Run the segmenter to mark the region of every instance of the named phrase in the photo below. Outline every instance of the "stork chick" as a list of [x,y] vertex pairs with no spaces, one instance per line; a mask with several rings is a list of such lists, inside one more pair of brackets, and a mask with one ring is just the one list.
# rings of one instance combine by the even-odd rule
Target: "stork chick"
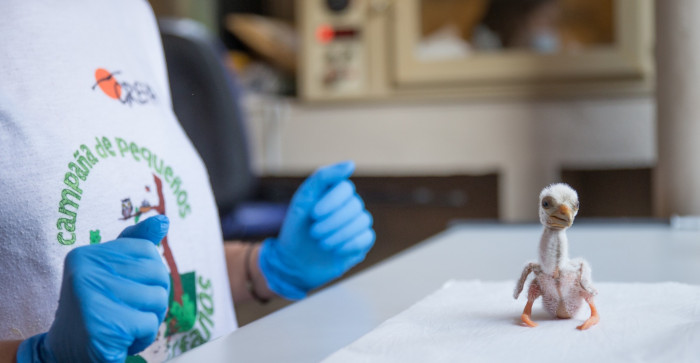
[[539,218],[544,227],[539,248],[539,264],[533,262],[526,265],[513,293],[516,300],[522,291],[528,275],[534,271],[535,277],[529,285],[527,303],[521,317],[522,322],[528,326],[533,327],[538,325],[531,320],[531,312],[534,301],[541,295],[545,309],[554,316],[564,319],[572,318],[580,308],[584,300],[589,304],[591,312],[590,318],[577,328],[582,331],[600,322],[593,298],[598,293],[592,285],[591,276],[591,270],[587,262],[581,258],[569,259],[568,254],[568,241],[566,235],[566,229],[572,225],[579,208],[578,194],[567,184],[559,183],[550,185],[542,190],[539,199]]

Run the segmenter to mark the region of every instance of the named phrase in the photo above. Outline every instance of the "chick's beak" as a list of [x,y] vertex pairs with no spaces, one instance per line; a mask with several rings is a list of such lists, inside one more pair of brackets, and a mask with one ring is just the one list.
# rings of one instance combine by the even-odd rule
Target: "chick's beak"
[[555,212],[551,214],[551,220],[554,225],[561,227],[570,227],[573,222],[573,211],[566,205],[562,204]]
[[568,217],[568,219],[571,219],[572,215],[572,211],[571,210],[567,205],[563,204],[559,207],[558,211],[559,213]]

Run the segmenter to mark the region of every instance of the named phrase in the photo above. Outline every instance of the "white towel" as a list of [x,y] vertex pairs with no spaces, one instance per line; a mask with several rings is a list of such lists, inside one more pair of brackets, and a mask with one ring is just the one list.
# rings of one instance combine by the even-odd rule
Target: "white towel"
[[595,300],[601,319],[600,323],[584,332],[576,329],[590,314],[588,306],[584,305],[575,318],[562,320],[550,317],[538,299],[533,308],[533,320],[540,325],[534,329],[521,325],[520,317],[527,298],[522,296],[516,301],[511,297],[515,282],[488,283],[476,281],[449,281],[438,291],[426,297],[413,306],[385,322],[358,340],[327,358],[325,362],[575,362],[596,363],[614,361],[700,362],[700,286],[672,283],[648,284],[596,283],[599,293]]

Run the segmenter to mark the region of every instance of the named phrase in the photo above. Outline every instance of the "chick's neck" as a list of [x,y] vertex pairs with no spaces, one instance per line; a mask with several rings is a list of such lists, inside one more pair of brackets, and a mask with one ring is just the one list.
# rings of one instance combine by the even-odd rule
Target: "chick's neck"
[[566,229],[554,229],[545,227],[542,234],[539,251],[540,264],[543,272],[550,275],[554,275],[556,270],[558,272],[568,261],[568,241],[566,235]]

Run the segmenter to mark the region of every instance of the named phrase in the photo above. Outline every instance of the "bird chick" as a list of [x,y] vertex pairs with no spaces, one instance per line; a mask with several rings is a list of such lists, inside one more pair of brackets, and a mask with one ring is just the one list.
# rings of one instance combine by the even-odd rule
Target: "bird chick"
[[565,319],[573,317],[585,301],[590,305],[591,315],[578,329],[585,330],[599,322],[599,317],[592,298],[598,293],[592,286],[591,270],[587,262],[581,258],[569,259],[568,254],[568,242],[565,231],[572,225],[580,207],[577,192],[567,184],[559,183],[550,185],[542,190],[539,199],[539,214],[540,222],[544,226],[539,247],[539,264],[532,262],[527,264],[513,293],[516,300],[522,291],[528,275],[533,271],[536,277],[531,281],[528,291],[528,301],[521,317],[522,322],[528,326],[533,327],[538,325],[531,320],[531,311],[534,301],[541,296],[545,310],[554,316]]

